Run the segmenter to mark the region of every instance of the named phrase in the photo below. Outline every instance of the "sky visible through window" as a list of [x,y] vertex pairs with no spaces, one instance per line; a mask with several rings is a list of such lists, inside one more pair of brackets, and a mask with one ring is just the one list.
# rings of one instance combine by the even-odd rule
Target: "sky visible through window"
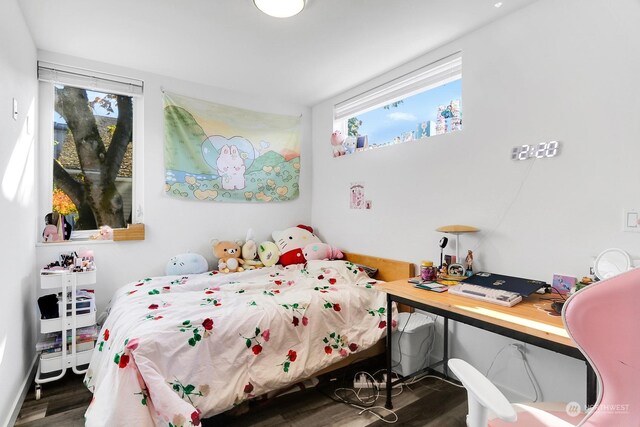
[[[109,112],[98,103],[95,104],[93,108],[93,114],[97,116],[104,116],[118,118],[118,113],[117,102],[113,101],[112,104],[113,112]],[[88,99],[90,101],[97,97],[104,98],[107,96],[107,93],[94,91],[88,89],[86,90]],[[66,124],[65,120],[58,112],[54,111],[54,123]],[[64,87],[62,86],[55,86],[58,87]]]
[[[355,116],[362,122],[358,130],[359,135],[367,135],[369,147],[393,142],[398,137],[402,140],[407,131],[418,135],[423,122],[436,122],[439,105],[448,106],[453,99],[461,102],[461,91],[462,79],[457,80],[446,84],[404,99],[402,103],[396,107],[392,106],[388,109],[380,108]],[[420,137],[414,135],[414,139]]]

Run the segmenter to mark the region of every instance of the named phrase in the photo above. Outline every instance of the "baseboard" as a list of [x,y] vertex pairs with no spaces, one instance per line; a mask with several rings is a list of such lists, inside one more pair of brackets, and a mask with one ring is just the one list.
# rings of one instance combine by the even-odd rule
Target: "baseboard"
[[23,403],[30,388],[31,384],[34,380],[36,372],[38,357],[38,353],[34,357],[29,370],[20,388],[20,392],[17,394],[16,399],[13,404],[13,410],[9,413],[8,417],[3,425],[7,427],[14,426],[18,416]]

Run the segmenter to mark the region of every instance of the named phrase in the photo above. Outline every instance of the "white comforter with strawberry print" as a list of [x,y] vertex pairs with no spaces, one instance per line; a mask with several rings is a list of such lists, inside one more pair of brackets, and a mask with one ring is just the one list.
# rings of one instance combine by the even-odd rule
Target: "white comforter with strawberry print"
[[95,394],[86,414],[86,426],[198,426],[201,419],[225,411],[245,400],[282,387],[307,377],[344,357],[370,347],[386,334],[386,296],[372,288],[373,281],[352,263],[341,261],[311,261],[306,265],[280,266],[230,274],[207,274],[150,278],[129,284],[118,290],[112,301],[109,315],[101,331],[84,383]]

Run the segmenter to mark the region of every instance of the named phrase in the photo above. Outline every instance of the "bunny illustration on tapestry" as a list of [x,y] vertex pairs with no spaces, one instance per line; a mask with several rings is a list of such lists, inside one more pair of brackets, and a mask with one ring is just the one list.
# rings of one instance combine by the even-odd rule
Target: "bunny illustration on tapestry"
[[222,183],[222,188],[227,190],[244,189],[245,187],[245,177],[244,175],[246,170],[244,161],[240,155],[238,148],[234,145],[224,145],[221,150],[216,164]]

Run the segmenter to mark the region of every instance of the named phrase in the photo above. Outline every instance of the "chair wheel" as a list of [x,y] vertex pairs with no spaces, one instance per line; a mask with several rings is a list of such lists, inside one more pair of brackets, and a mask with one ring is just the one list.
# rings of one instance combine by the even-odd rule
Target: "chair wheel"
[[36,385],[35,390],[35,398],[36,400],[40,400],[41,396],[41,387],[40,385]]

